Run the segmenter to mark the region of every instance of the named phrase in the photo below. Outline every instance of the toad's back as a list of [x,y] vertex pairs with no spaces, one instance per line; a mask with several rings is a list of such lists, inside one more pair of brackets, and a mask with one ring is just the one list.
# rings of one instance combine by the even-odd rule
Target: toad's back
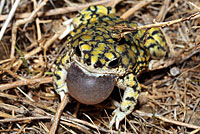
[[[70,41],[68,45],[71,45],[81,57],[81,62],[95,68],[109,68],[118,67],[122,68],[127,69],[132,72],[132,71],[136,74],[145,67],[148,62],[150,57],[154,58],[158,58],[164,56],[166,52],[166,45],[163,36],[158,28],[152,28],[147,31],[143,30],[135,31],[124,36],[120,37],[121,30],[114,29],[114,26],[118,26],[121,25],[129,27],[135,27],[138,25],[135,23],[126,21],[121,19],[113,13],[115,13],[113,8],[102,6],[91,6],[81,12],[78,16],[74,18],[75,29],[69,36]],[[130,70],[132,67],[134,70]]]

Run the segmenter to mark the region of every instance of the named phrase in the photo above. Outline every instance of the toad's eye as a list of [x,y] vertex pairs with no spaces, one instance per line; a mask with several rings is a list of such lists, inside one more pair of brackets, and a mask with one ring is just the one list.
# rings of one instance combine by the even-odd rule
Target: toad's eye
[[119,58],[121,57],[117,58],[109,62],[108,66],[111,68],[115,68],[118,67],[118,66],[120,62],[121,58]]

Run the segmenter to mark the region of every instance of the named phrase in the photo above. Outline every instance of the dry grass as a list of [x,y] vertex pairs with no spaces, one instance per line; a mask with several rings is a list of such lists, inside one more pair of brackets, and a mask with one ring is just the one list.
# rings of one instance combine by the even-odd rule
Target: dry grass
[[[149,24],[156,23],[156,26],[162,26],[169,48],[168,56],[163,60],[150,62],[150,69],[139,77],[139,80],[142,84],[142,93],[140,97],[138,105],[135,110],[131,115],[127,116],[126,120],[121,122],[121,129],[118,131],[114,129],[110,130],[108,125],[112,112],[115,108],[109,99],[102,103],[94,106],[88,106],[80,104],[71,98],[70,102],[65,108],[58,126],[57,133],[86,133],[90,134],[97,133],[160,133],[166,134],[170,133],[200,133],[200,33],[200,2],[197,0],[141,0],[136,1],[106,0],[92,1],[44,0],[40,4],[35,0],[30,1],[26,0],[22,0],[17,5],[16,12],[10,0],[0,0],[5,2],[4,6],[0,6],[0,25],[1,29],[0,35],[0,118],[0,133],[49,133],[56,110],[59,104],[59,98],[55,93],[52,83],[52,77],[53,65],[55,61],[64,47],[64,40],[57,39],[62,34],[64,27],[61,23],[68,18],[72,18],[82,9],[92,4],[104,4],[116,7],[117,14],[124,18],[144,24]],[[110,97],[120,102],[119,92],[115,91]],[[14,10],[12,15],[8,15],[10,10]],[[125,29],[126,32],[136,29]],[[155,25],[146,25],[151,27]],[[4,25],[6,20],[7,26]]]

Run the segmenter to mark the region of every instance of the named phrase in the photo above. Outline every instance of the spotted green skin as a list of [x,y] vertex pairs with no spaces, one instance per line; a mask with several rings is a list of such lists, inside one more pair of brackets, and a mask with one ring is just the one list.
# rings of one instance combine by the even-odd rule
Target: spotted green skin
[[68,93],[66,78],[68,69],[73,61],[73,56],[76,55],[80,63],[92,69],[97,69],[102,71],[112,70],[117,71],[122,73],[115,73],[118,77],[117,81],[116,86],[125,90],[122,100],[119,107],[114,111],[114,116],[110,123],[111,127],[115,122],[117,128],[120,121],[124,119],[126,115],[130,114],[133,110],[137,101],[141,89],[140,85],[137,80],[137,77],[144,68],[146,68],[149,62],[150,58],[157,59],[161,58],[166,55],[167,51],[167,47],[163,36],[159,29],[160,28],[153,28],[146,30],[139,30],[125,35],[121,37],[122,30],[117,30],[113,27],[121,25],[132,28],[137,26],[137,23],[131,22],[126,21],[115,15],[115,10],[112,8],[99,5],[97,6],[91,6],[87,8],[82,11],[73,19],[73,23],[76,28],[68,34],[67,38],[68,42],[67,42],[66,46],[68,50],[66,54],[62,56],[58,59],[57,64],[56,70],[54,73],[54,85],[58,94],[60,95],[62,100],[65,93]]

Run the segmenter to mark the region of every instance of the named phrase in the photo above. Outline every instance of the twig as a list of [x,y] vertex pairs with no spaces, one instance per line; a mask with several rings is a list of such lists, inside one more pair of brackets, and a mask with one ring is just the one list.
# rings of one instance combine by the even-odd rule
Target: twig
[[[83,120],[75,118],[70,116],[67,118],[70,118],[66,120],[62,115],[61,118],[62,121],[59,121],[63,124],[67,124],[64,122],[73,122],[73,124],[76,124],[80,126],[80,124],[84,124],[83,125],[90,127],[94,129],[97,129],[104,132],[109,133],[115,134],[119,134],[119,132],[118,131],[105,129],[104,127],[98,126]],[[129,134],[125,132],[124,132],[120,132],[120,134]],[[78,122],[79,124],[77,124]]]
[[41,116],[39,117],[28,117],[16,118],[2,119],[1,118],[0,123],[13,122],[25,121],[29,120],[27,121],[36,120],[49,119],[53,118],[50,116]]
[[24,92],[21,88],[17,87],[17,88],[24,96],[30,100],[30,101],[35,102],[31,97]]
[[200,127],[200,126],[193,125],[191,124],[185,123],[171,119],[168,119],[161,116],[157,114],[147,113],[141,112],[143,111],[136,110],[136,112],[142,116],[153,117],[155,117],[163,121],[173,124],[180,126],[181,126],[194,129],[199,129]]
[[44,78],[40,78],[32,79],[22,80],[18,81],[5,84],[1,84],[0,87],[0,91],[2,91],[12,88],[25,85],[29,85],[39,83],[37,84],[52,83],[53,80],[52,77],[42,77]]
[[165,118],[161,116],[154,116],[157,118],[163,121],[174,124],[180,126],[187,127],[188,128],[199,129],[200,127],[200,126],[193,125],[191,124],[185,123],[178,121],[177,121],[170,119]]
[[45,5],[46,5],[46,4],[48,0],[43,0],[45,1],[42,1],[40,5],[31,13],[29,17],[21,20],[16,21],[16,22],[13,27],[12,30],[12,42],[11,53],[10,57],[11,59],[14,58],[15,49],[16,39],[17,28],[21,25],[32,21],[37,14],[38,11]]
[[0,5],[0,14],[1,16],[2,12],[5,2],[5,0],[1,0]]
[[62,112],[65,107],[69,101],[68,98],[68,94],[65,94],[65,95],[58,107],[55,117],[54,116],[53,121],[54,121],[49,132],[49,134],[55,134],[59,123]]
[[15,101],[19,98],[17,96],[5,93],[0,92],[0,97],[8,98],[13,100]]
[[[25,111],[25,110],[16,106],[11,104],[1,103],[0,102],[0,107],[2,112],[4,111],[2,109],[6,110],[7,112],[9,111],[12,112],[10,111],[15,111],[15,113],[24,113]],[[9,97],[11,97],[10,95]],[[7,97],[8,97],[8,96],[7,95]]]
[[135,12],[141,8],[147,5],[153,1],[154,0],[144,0],[142,1],[136,5],[131,8],[122,15],[121,18],[126,19]]
[[[105,5],[110,5],[111,1],[112,2],[116,0],[102,0],[100,1],[93,2],[86,4],[81,4],[76,7],[68,7],[58,8],[47,11],[43,12],[45,11],[38,11],[37,14],[38,17],[43,16],[51,16],[65,14],[71,12],[78,11],[89,6],[94,5],[100,5],[98,4]],[[21,19],[29,17],[32,13],[23,13],[21,14],[17,14],[14,16],[18,19]],[[0,21],[6,20],[5,19],[9,16],[7,15],[0,15]],[[119,1],[120,0],[116,1],[119,2]],[[117,4],[116,2],[115,4]]]
[[192,111],[192,113],[189,117],[186,122],[189,123],[191,119],[194,114],[196,109],[199,104],[200,100],[200,98],[198,98]]
[[1,60],[0,63],[0,65],[11,61],[11,59],[4,59],[6,60]]
[[[46,42],[46,39],[42,39],[39,43],[41,43],[41,42],[45,44],[44,46],[42,45],[37,47],[29,52],[24,54],[24,59],[26,59],[26,60],[30,58],[34,55],[38,53],[44,49],[44,53],[46,53],[46,51],[51,44],[57,39],[58,39],[58,38],[62,33],[63,35],[63,33],[66,29],[64,28],[62,29],[53,35],[53,36],[48,38]],[[18,66],[18,68],[23,61],[21,60],[23,59],[20,59],[18,60],[14,63],[12,67]]]
[[166,15],[168,11],[167,9],[169,8],[170,0],[165,0],[161,3],[164,3],[162,5],[162,9],[161,7],[160,11],[157,16],[155,20],[156,22],[160,22],[164,20]]
[[10,21],[14,15],[15,12],[20,1],[21,0],[16,0],[7,18],[0,32],[0,40],[1,40],[8,25]]
[[190,133],[191,134],[197,134],[195,133],[200,134],[197,132],[200,132],[200,128],[199,128],[195,130]]
[[193,14],[188,17],[184,18],[182,18],[175,20],[165,22],[161,22],[159,23],[146,25],[134,27],[130,28],[131,27],[127,27],[123,25],[124,26],[118,25],[120,26],[114,26],[113,29],[117,29],[124,30],[125,32],[121,34],[123,35],[127,34],[133,31],[144,29],[148,28],[159,27],[171,26],[171,25],[186,21],[195,19],[200,17],[200,12],[197,12]]
[[[83,115],[85,115],[90,121],[94,126],[96,126],[92,119],[90,118],[91,117],[86,114],[84,112]],[[98,128],[96,128],[97,132],[100,134],[100,132]]]
[[21,77],[14,72],[9,70],[10,69],[4,68],[0,66],[0,71],[2,71],[6,72],[14,78],[15,78],[22,80],[26,80],[22,77]]
[[188,3],[190,4],[199,10],[200,10],[200,7],[189,1]]

